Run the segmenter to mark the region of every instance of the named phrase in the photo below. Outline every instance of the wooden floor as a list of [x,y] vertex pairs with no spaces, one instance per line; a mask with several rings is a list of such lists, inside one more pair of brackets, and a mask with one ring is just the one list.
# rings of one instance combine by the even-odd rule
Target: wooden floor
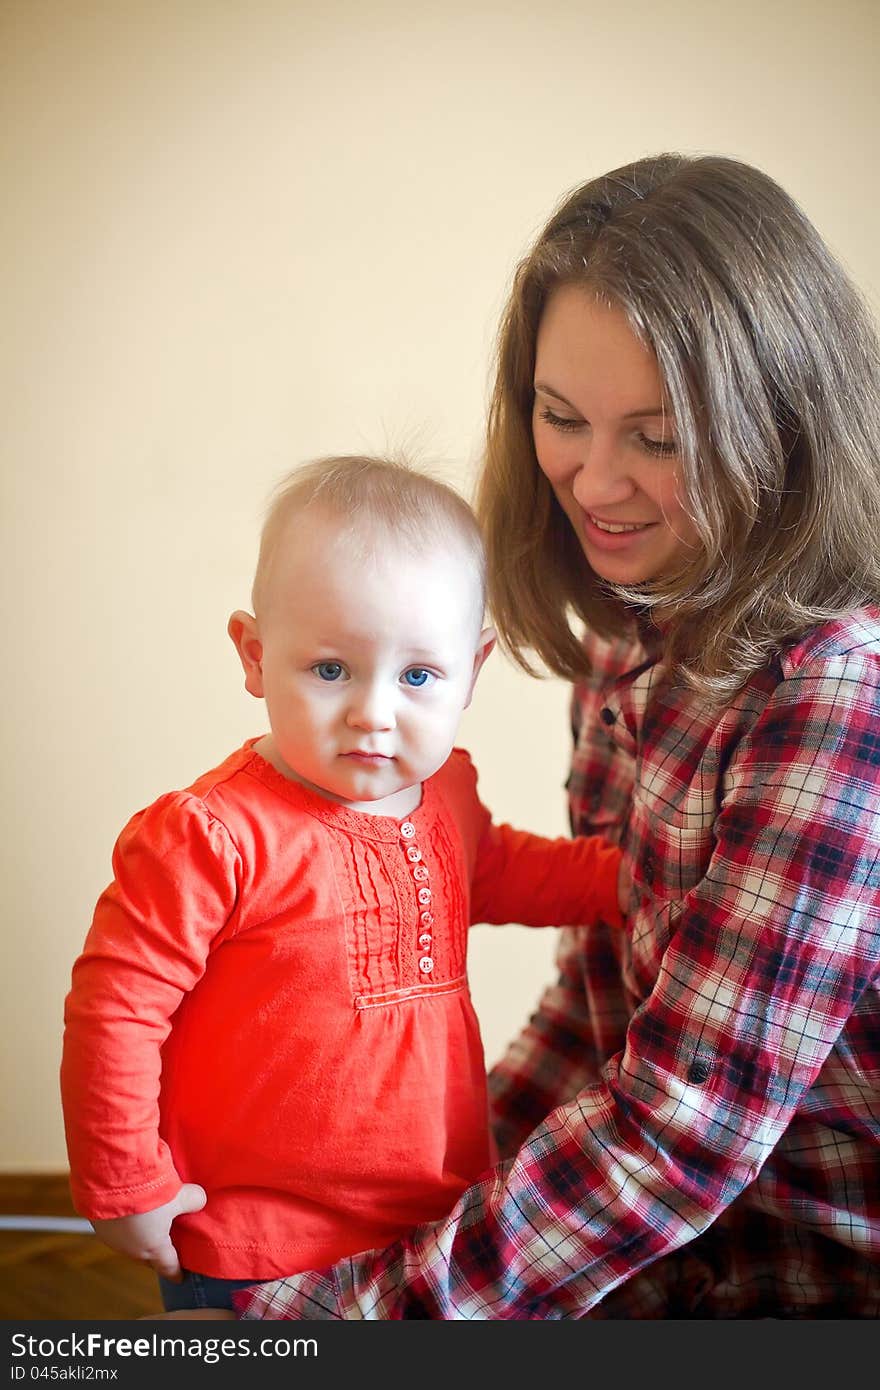
[[[163,1311],[154,1271],[113,1253],[90,1234],[0,1230],[0,1319],[19,1321],[54,1319],[77,1321],[130,1319]],[[0,1175],[0,1215],[74,1216],[66,1178]]]

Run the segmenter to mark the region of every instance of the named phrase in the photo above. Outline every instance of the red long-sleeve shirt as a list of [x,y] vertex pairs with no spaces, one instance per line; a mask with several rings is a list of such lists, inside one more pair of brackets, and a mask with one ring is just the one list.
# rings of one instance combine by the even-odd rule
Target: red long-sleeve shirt
[[183,1266],[215,1277],[264,1278],[329,1262],[344,1254],[387,1243],[419,1222],[440,1217],[495,1156],[489,1134],[483,1051],[466,978],[467,929],[473,921],[558,924],[572,920],[620,922],[615,889],[620,851],[595,838],[548,840],[494,824],[476,792],[476,773],[459,749],[424,787],[421,805],[404,821],[352,812],[283,777],[253,750],[253,740],[186,790],[165,795],[129,822],[114,848],[114,880],[101,897],[66,1003],[62,1087],[73,1196],[79,1211],[96,1220],[150,1210],[172,1198],[183,1180],[200,1183],[209,1194],[205,1210],[176,1219],[173,1236]]

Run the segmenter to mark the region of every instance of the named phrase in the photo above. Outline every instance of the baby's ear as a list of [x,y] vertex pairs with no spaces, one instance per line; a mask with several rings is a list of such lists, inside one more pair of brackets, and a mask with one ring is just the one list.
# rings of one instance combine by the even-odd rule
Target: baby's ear
[[470,704],[478,675],[488,657],[496,645],[497,637],[495,629],[487,626],[480,634],[474,659],[472,676],[465,706],[466,709]]
[[237,610],[230,617],[227,628],[230,637],[238,653],[245,675],[245,687],[248,692],[261,699],[264,695],[262,669],[262,647],[256,617],[242,610]]

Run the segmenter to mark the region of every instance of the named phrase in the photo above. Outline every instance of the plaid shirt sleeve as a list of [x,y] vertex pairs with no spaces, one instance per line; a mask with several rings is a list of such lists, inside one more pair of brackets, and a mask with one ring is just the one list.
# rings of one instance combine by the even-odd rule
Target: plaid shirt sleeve
[[[446,1219],[420,1228],[388,1249],[348,1257],[322,1273],[303,1273],[235,1296],[243,1317],[325,1319],[564,1319],[584,1317],[610,1292],[659,1258],[689,1244],[767,1171],[780,1211],[789,1197],[798,1219],[841,1239],[843,1225],[874,1261],[880,1259],[880,1214],[877,1191],[880,1096],[869,1097],[859,1125],[874,1122],[861,1172],[852,1156],[839,1171],[816,1143],[813,1171],[774,1170],[774,1150],[801,1111],[835,1113],[833,1128],[848,1131],[847,1092],[821,1098],[811,1090],[852,1017],[861,1012],[860,1039],[868,1038],[864,1014],[880,973],[880,674],[877,655],[852,654],[787,666],[780,680],[711,728],[663,701],[642,746],[643,764],[627,831],[635,873],[631,942],[619,969],[633,1007],[622,1045],[591,1078],[588,1019],[576,983],[586,943],[583,933],[565,933],[560,987],[549,996],[553,1049],[568,1056],[567,1082],[584,1081],[576,1096],[545,1115],[517,1153],[469,1188]],[[871,1056],[863,1058],[862,1089],[880,1074],[876,1017]],[[571,1025],[566,1049],[560,1041],[566,1017]]]

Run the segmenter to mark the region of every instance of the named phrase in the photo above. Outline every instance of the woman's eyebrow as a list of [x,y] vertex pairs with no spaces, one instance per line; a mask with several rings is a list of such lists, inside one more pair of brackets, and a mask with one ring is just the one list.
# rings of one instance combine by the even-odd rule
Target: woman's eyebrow
[[576,408],[567,398],[547,384],[539,381],[534,381],[534,391],[550,396],[564,404],[574,411]]
[[[659,404],[654,404],[627,412],[622,418],[626,419],[643,418],[669,418],[671,413]],[[544,382],[534,381],[534,387],[535,391],[552,397],[573,410],[578,410],[566,397]]]

